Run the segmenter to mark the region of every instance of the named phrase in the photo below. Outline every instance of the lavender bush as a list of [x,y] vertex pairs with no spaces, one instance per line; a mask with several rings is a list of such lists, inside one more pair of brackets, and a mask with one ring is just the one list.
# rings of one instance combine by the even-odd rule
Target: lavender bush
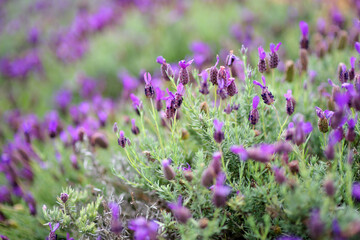
[[139,240],[180,239],[358,239],[360,235],[360,159],[359,155],[360,129],[360,61],[360,4],[356,1],[329,2],[325,1],[310,1],[290,3],[277,1],[131,1],[107,0],[102,2],[60,1],[0,2],[0,20],[4,27],[1,31],[0,62],[1,105],[0,142],[2,151],[0,165],[0,239],[135,239]]

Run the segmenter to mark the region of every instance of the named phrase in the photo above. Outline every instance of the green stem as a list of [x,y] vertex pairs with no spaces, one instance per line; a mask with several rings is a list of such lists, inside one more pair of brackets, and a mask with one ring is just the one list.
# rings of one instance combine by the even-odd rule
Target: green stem
[[277,139],[278,139],[279,142],[280,138],[280,137],[282,133],[283,129],[286,124],[288,120],[289,116],[287,116],[287,119],[286,117],[285,121],[281,127],[279,134]]
[[158,137],[162,151],[164,154],[164,149],[161,136],[160,133],[159,127],[157,121],[157,117],[156,117],[157,115],[155,111],[154,105],[151,97],[150,101],[151,99],[151,103],[153,116],[155,123]]

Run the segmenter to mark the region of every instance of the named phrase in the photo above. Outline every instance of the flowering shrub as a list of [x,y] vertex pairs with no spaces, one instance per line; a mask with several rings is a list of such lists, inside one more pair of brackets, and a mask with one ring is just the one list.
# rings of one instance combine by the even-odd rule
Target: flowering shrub
[[[91,59],[92,39],[101,39],[118,26],[125,30],[134,28],[126,19],[144,19],[157,28],[165,26],[159,13],[171,12],[168,25],[189,14],[190,22],[197,18],[188,5],[176,2],[110,1],[80,5],[72,23],[59,33],[49,33],[49,39],[43,38],[39,29],[31,27],[26,38],[28,51],[2,59],[0,71],[6,94],[4,120],[0,125],[2,152],[0,166],[0,225],[1,239],[155,239],[357,239],[360,235],[360,194],[359,161],[360,123],[358,114],[360,110],[359,33],[359,19],[351,25],[347,18],[357,16],[360,4],[345,5],[350,14],[345,15],[335,7],[325,12],[330,20],[318,19],[316,27],[311,18],[306,23],[304,14],[291,14],[286,18],[297,30],[273,23],[284,32],[281,40],[273,33],[263,39],[254,32],[253,26],[265,31],[264,22],[256,23],[250,9],[242,20],[244,26],[234,25],[229,27],[234,41],[222,42],[218,35],[209,43],[194,41],[189,46],[191,54],[175,50],[148,54],[151,58],[149,65],[138,56],[121,59],[127,68],[120,69],[117,75],[122,84],[103,81],[91,76],[90,72],[109,71],[104,76],[111,79],[116,74],[111,67],[99,65],[102,58]],[[74,73],[76,80],[44,96],[35,86],[56,88],[47,77],[64,74],[67,78],[88,59],[96,61],[85,73]],[[155,31],[147,36],[141,32],[141,41],[130,36],[132,47],[151,41],[157,46],[160,38]],[[218,12],[231,10],[235,1],[228,5],[192,3],[195,9],[218,7]],[[53,13],[62,11],[59,5],[39,2],[28,9],[48,8]],[[27,84],[34,100],[24,91],[24,97],[15,97]],[[135,64],[141,70],[138,78],[131,75]],[[268,7],[281,12],[278,3],[269,3]],[[107,58],[112,49],[98,56]],[[186,32],[180,26],[174,26],[177,31]],[[52,93],[54,102],[46,103]],[[286,37],[295,33],[298,39]],[[317,8],[327,3],[318,2]],[[312,10],[305,8],[313,18]],[[65,75],[62,68],[70,70]],[[219,17],[219,22],[228,22]]]

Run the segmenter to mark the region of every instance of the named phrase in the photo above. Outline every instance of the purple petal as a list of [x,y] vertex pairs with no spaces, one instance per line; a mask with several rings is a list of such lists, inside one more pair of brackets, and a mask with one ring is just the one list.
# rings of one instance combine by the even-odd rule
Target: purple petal
[[290,100],[292,97],[292,90],[289,89],[285,95],[284,93],[284,97],[288,100]]
[[266,54],[262,46],[261,45],[258,49],[259,57],[261,59],[265,59],[266,55]]
[[315,107],[317,116],[320,118],[321,118],[325,117],[324,113],[322,109],[316,106]]
[[165,64],[166,62],[165,58],[161,57],[163,56],[158,56],[156,62],[160,64]]
[[260,86],[262,88],[264,88],[264,86],[260,83],[258,81],[254,80],[253,83],[254,84]]
[[303,131],[306,133],[304,134],[309,134],[312,130],[313,128],[310,122],[307,122],[302,125]]
[[121,130],[119,133],[120,138],[121,137],[124,137],[124,131]]
[[360,55],[360,43],[358,42],[355,43],[355,48]]
[[275,44],[271,43],[270,44],[270,48],[271,52],[275,52]]
[[328,83],[333,87],[337,87],[336,86],[332,81],[331,79],[328,79]]
[[144,80],[146,84],[150,84],[151,82],[151,76],[149,72],[146,73],[145,71],[144,76]]
[[213,124],[214,122],[214,126],[216,130],[217,131],[221,131],[222,127],[223,127],[224,123],[219,121],[216,119],[214,119]]
[[177,86],[177,93],[181,95],[182,96],[183,96],[185,91],[184,87],[182,83],[178,83],[180,84]]
[[179,66],[184,69],[188,67],[190,64],[191,66],[191,63],[195,60],[193,59],[192,59],[187,62],[184,60],[179,61]]
[[217,60],[214,66],[215,68],[219,62],[219,55],[217,55],[216,58]]
[[239,155],[240,157],[243,161],[247,160],[248,157],[247,152],[243,146],[239,146],[235,145],[230,147],[230,151],[234,153],[235,154]]
[[265,76],[262,76],[262,80],[265,88],[266,84]]
[[282,42],[279,42],[276,46],[275,51],[278,51],[280,47],[282,44]]
[[335,100],[335,101],[340,108],[342,108],[346,105],[347,105],[349,101],[349,97],[348,94],[344,93],[343,94],[339,93],[337,95],[336,93]]
[[355,68],[355,64],[356,58],[355,57],[351,57],[350,60],[350,64],[351,68]]
[[307,37],[308,33],[308,24],[306,22],[302,21],[300,21],[299,24],[299,26],[303,36],[306,37]]
[[199,73],[199,76],[201,76],[203,80],[203,81],[207,81],[208,77],[208,72],[205,70],[203,70],[200,75]]
[[258,96],[255,96],[253,99],[253,106],[252,104],[253,109],[256,109],[258,106],[260,99]]
[[288,129],[294,128],[294,123],[292,122],[291,121],[288,125]]

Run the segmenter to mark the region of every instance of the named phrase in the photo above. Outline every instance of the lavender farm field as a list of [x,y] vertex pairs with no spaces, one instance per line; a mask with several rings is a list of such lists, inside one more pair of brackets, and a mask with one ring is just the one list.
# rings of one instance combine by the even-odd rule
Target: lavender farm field
[[303,240],[307,239],[328,240],[360,239],[360,20],[360,1],[356,0],[227,0],[182,0],[109,0],[97,1],[75,0],[0,0],[0,240],[34,239],[99,240],[122,239],[150,240],[249,239]]

